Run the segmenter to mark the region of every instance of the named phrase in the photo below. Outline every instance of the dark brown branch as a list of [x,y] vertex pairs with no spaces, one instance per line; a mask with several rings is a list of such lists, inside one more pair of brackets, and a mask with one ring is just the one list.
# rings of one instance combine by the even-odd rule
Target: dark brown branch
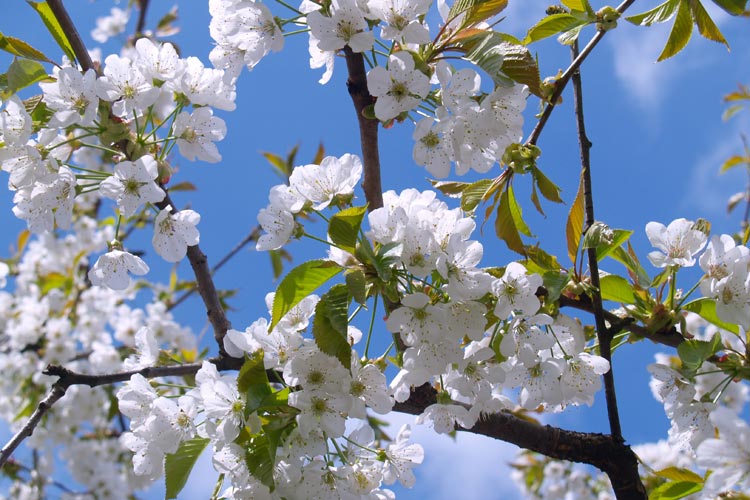
[[[222,342],[226,333],[231,328],[231,324],[227,318],[219,297],[206,256],[201,250],[199,245],[187,247],[187,256],[196,278],[198,290],[205,306],[208,318],[214,330],[214,336],[219,348],[219,354],[222,358],[227,356]],[[172,201],[165,187],[165,199],[155,205],[161,210],[171,205],[173,215],[179,211]]]
[[383,206],[378,140],[378,130],[379,124],[378,120],[367,118],[363,113],[366,107],[372,104],[374,100],[367,87],[367,78],[363,55],[352,51],[349,46],[344,46],[344,52],[348,71],[347,88],[354,105],[359,125],[364,175],[364,180],[362,185],[370,212]]
[[[212,276],[225,264],[245,246],[249,243],[257,240],[260,234],[261,228],[260,226],[256,226],[248,235],[233,248],[211,268],[210,273]],[[167,310],[172,310],[183,302],[198,289],[194,287],[187,291],[174,302],[170,304]]]
[[74,53],[84,72],[90,69],[97,69],[94,65],[92,60],[82,40],[80,35],[62,3],[62,0],[48,0],[48,4],[51,10],[71,44]]
[[138,0],[139,14],[137,24],[135,30],[135,37],[137,38],[141,36],[144,30],[146,22],[146,17],[150,1],[148,0]]
[[[601,356],[609,362],[611,368],[603,376],[610,431],[614,439],[619,441],[623,440],[617,405],[614,381],[614,370],[611,353],[612,333],[607,327],[603,313],[603,307],[601,295],[597,254],[595,246],[591,246],[587,249],[588,261],[593,289],[592,294],[592,301],[599,348]],[[577,127],[581,164],[581,174],[583,185],[585,220],[583,234],[584,236],[595,223],[592,186],[590,154],[591,143],[586,134],[583,104],[583,95],[580,69],[574,72],[572,76],[574,92],[574,105]],[[571,53],[573,61],[579,57],[577,40],[571,45]]]
[[[555,106],[562,94],[565,87],[572,76],[604,36],[607,31],[599,29],[589,42],[571,64],[556,81],[554,90],[544,110],[535,127],[527,140],[524,145],[529,145],[536,144]],[[615,9],[621,14],[636,0],[625,0]]]
[[[541,453],[552,458],[590,464],[608,475],[618,500],[644,500],[648,497],[639,477],[637,457],[628,446],[611,436],[595,433],[586,433],[569,431],[547,425],[542,426],[517,417],[507,411],[485,416],[470,429],[456,427],[459,430],[483,435],[514,444],[520,447]],[[429,406],[436,403],[436,390],[426,384],[415,389],[405,403],[396,403],[394,410],[405,413],[419,415]]]

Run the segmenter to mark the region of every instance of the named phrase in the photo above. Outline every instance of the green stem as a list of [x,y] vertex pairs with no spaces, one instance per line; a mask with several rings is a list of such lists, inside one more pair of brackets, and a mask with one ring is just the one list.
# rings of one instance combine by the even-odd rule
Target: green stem
[[363,355],[364,357],[369,359],[368,355],[371,339],[373,334],[373,330],[375,322],[375,316],[377,309],[379,295],[375,295],[373,302],[371,317],[366,340],[365,349]]

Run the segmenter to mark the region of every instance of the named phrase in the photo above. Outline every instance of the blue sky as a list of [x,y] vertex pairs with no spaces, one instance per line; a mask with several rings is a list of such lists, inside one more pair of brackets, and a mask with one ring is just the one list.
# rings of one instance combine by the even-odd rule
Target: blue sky
[[[669,33],[666,25],[640,29],[625,22],[607,36],[582,67],[587,127],[592,144],[592,162],[597,219],[616,227],[636,230],[632,241],[643,256],[650,250],[642,228],[651,220],[667,223],[678,217],[710,219],[715,232],[733,232],[738,226],[738,217],[725,214],[726,198],[746,185],[740,171],[718,176],[718,167],[727,156],[740,152],[739,131],[750,130],[748,112],[727,123],[721,122],[722,96],[750,80],[750,33],[746,21],[734,19],[706,4],[728,39],[733,51],[695,35],[687,49],[669,61],[654,63]],[[228,135],[219,147],[225,161],[212,165],[178,159],[174,182],[191,181],[199,191],[172,195],[178,206],[189,205],[201,214],[201,247],[213,263],[255,226],[257,211],[266,205],[268,189],[280,181],[259,153],[264,150],[282,154],[300,143],[299,164],[308,163],[320,142],[329,154],[360,153],[354,112],[346,90],[344,60],[337,60],[333,78],[325,87],[317,83],[322,71],[308,69],[307,35],[288,38],[283,52],[267,56],[252,73],[244,72],[238,86],[237,111],[216,113],[227,121]],[[416,491],[398,495],[402,498],[513,498],[504,464],[513,459],[515,447],[471,435],[460,435],[455,443],[446,437],[435,437],[429,429],[417,428],[413,437],[427,448],[425,464],[417,470]],[[642,342],[616,353],[614,364],[625,437],[632,444],[664,438],[668,425],[661,406],[651,398],[645,366],[653,361],[654,347]],[[229,317],[235,328],[243,329],[265,312],[263,296],[275,287],[267,256],[244,250],[216,276],[218,288],[238,289]],[[563,197],[568,204],[575,193],[579,169],[571,93],[567,92],[540,140],[540,168],[563,189]],[[411,160],[412,126],[404,123],[381,133],[383,189],[429,188],[426,172]],[[207,63],[211,45],[207,2],[182,2],[180,13],[181,33],[171,38],[185,56],[193,54]],[[22,38],[54,58],[60,56],[32,10],[19,0],[18,7],[0,19],[1,33]],[[537,216],[528,202],[524,211],[543,246],[565,262],[564,222],[568,207],[546,204],[547,219]],[[544,15],[545,0],[512,0],[498,29],[521,36],[532,23]],[[548,417],[549,421],[570,429],[607,432],[605,411],[599,397],[595,406]],[[72,16],[90,47],[96,46],[89,35],[96,17],[108,14],[112,2],[69,2]],[[567,67],[569,52],[551,40],[530,47],[539,54],[543,78]],[[0,253],[4,253],[24,225],[13,217],[10,192],[0,191]],[[493,238],[490,224],[483,236],[477,235],[485,245],[485,265],[504,265],[516,257]],[[174,313],[198,333],[207,327],[199,301],[191,301]],[[214,474],[194,474],[183,498],[206,498],[215,478]],[[321,245],[295,242],[289,248],[297,263],[325,252]],[[169,269],[148,253],[152,280],[167,282]],[[525,135],[532,129],[538,102],[532,98],[527,105]],[[151,25],[173,4],[152,1]],[[516,180],[519,199],[528,191],[528,181]],[[657,4],[651,1],[635,3],[634,14]],[[323,223],[308,225],[308,232],[323,235]],[[118,39],[103,46],[104,53],[117,50]],[[180,266],[181,276],[190,279],[189,267]],[[396,428],[411,417],[395,416]],[[1,54],[0,65],[5,69],[11,59]],[[287,14],[277,5],[268,5],[274,13]],[[619,272],[616,264],[605,264],[604,268]],[[591,37],[591,30],[583,32],[583,41]]]

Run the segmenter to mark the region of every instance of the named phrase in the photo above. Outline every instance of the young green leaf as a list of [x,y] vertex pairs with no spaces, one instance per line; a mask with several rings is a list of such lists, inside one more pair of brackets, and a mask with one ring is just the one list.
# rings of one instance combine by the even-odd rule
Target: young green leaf
[[267,486],[272,492],[275,486],[273,475],[273,471],[275,463],[276,447],[272,448],[268,437],[264,432],[250,437],[246,445],[247,449],[245,458],[245,462],[250,473],[263,484]]
[[360,304],[365,304],[367,297],[367,283],[365,273],[360,269],[348,269],[345,273],[345,280],[349,295]]
[[681,0],[668,0],[658,6],[648,11],[632,16],[626,18],[627,21],[637,25],[649,26],[654,23],[660,23],[665,22],[671,18],[677,10]]
[[655,472],[656,476],[675,481],[686,481],[696,483],[703,483],[703,477],[688,469],[676,467],[672,466],[673,467],[668,467]]
[[683,370],[687,372],[686,375],[691,377],[699,370],[703,363],[721,349],[722,345],[720,335],[716,332],[710,341],[705,341],[693,339],[686,340],[679,345],[677,350],[682,364]]
[[165,500],[176,499],[184,487],[193,468],[198,459],[210,441],[208,438],[203,438],[197,437],[180,443],[178,450],[174,453],[165,455],[165,481],[166,489]]
[[321,351],[337,358],[347,370],[351,368],[351,347],[348,341],[347,331],[348,323],[348,291],[345,285],[338,284],[333,286],[327,293],[322,296],[315,309],[315,316],[313,322],[313,336],[318,347]]
[[557,203],[564,203],[560,196],[561,188],[554,183],[537,167],[532,167],[532,175],[535,182],[543,196],[548,200]]
[[681,0],[678,9],[676,18],[665,47],[656,62],[660,62],[677,54],[685,47],[691,38],[693,26],[693,21],[690,10],[688,0]]
[[693,18],[698,28],[700,34],[705,38],[725,45],[729,50],[729,45],[718,27],[711,18],[699,0],[690,1],[690,7]]
[[600,277],[600,288],[602,299],[620,303],[623,304],[631,304],[635,303],[634,291],[631,284],[623,277],[614,274]]
[[471,213],[479,205],[488,189],[493,183],[493,179],[483,179],[467,186],[461,194],[461,208],[466,212]]
[[688,311],[696,313],[702,318],[712,324],[736,334],[739,332],[738,325],[726,322],[719,318],[716,312],[716,302],[709,298],[704,297],[690,302],[682,306],[682,309]]
[[519,233],[519,229],[516,225],[513,215],[513,210],[518,211],[518,206],[511,208],[510,198],[508,194],[508,188],[502,192],[497,210],[495,224],[495,230],[498,237],[505,242],[509,249],[523,255],[525,254],[524,246]]
[[747,8],[747,0],[711,0],[716,4],[728,13],[734,16],[738,16],[744,14]]
[[564,5],[573,11],[586,12],[591,16],[595,16],[595,13],[587,0],[562,0],[562,4]]
[[572,29],[590,22],[577,16],[567,13],[559,13],[550,15],[542,19],[529,29],[526,36],[523,40],[524,46],[532,43],[563,32],[566,32]]
[[509,41],[510,36],[492,31],[484,31],[477,34],[461,39],[459,47],[465,52],[465,58],[483,69],[493,80],[498,85],[508,85],[511,80],[528,86],[531,93],[542,98],[541,81],[538,66],[535,59],[526,47]]
[[15,93],[33,84],[48,78],[46,70],[39,62],[26,59],[15,59],[8,69],[7,73],[8,88],[11,93]]
[[323,260],[314,260],[302,264],[293,269],[283,278],[276,291],[272,309],[272,320],[269,326],[269,331],[297,304],[334,276],[342,271],[341,267],[333,261]]
[[27,2],[38,14],[58,45],[71,62],[76,60],[74,51],[70,42],[61,26],[46,1],[35,2],[27,0]]
[[36,49],[23,40],[9,36],[5,36],[0,33],[0,49],[23,58],[54,64],[55,63],[51,60],[40,51]]
[[578,250],[582,236],[584,216],[583,178],[581,175],[577,194],[571,206],[566,224],[566,235],[568,255],[575,269],[577,262]]
[[351,207],[338,212],[330,219],[328,233],[333,243],[350,253],[354,253],[356,248],[358,236],[362,221],[367,211],[367,206]]
[[614,229],[611,243],[598,245],[596,251],[597,257],[597,261],[600,261],[611,253],[615,248],[619,247],[627,241],[634,232],[630,230]]
[[703,484],[684,481],[672,481],[661,484],[649,493],[649,500],[677,500],[688,496],[694,493],[700,492],[703,488]]
[[273,391],[270,385],[264,366],[264,354],[262,350],[256,350],[252,355],[248,355],[240,370],[237,380],[237,387],[239,392],[246,395],[245,416],[248,416],[262,406],[263,402]]

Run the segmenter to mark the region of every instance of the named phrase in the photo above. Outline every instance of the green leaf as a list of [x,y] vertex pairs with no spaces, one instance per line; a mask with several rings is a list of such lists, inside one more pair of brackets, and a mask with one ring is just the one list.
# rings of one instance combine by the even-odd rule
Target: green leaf
[[362,221],[367,211],[367,206],[351,207],[337,213],[330,219],[328,233],[333,243],[350,253],[354,253],[356,248],[358,236]]
[[652,9],[643,13],[632,16],[626,18],[626,20],[634,24],[639,25],[649,26],[654,23],[660,23],[665,22],[673,16],[680,4],[680,0],[668,0]]
[[196,186],[192,183],[188,181],[185,181],[169,186],[169,192],[182,191],[195,191],[197,190]]
[[525,254],[524,246],[519,233],[519,229],[516,225],[513,213],[521,208],[517,206],[511,207],[510,197],[508,193],[510,186],[502,192],[497,210],[495,224],[495,230],[498,237],[505,242],[509,249],[523,255]]
[[526,36],[523,40],[524,46],[532,43],[560,33],[565,32],[587,23],[587,21],[571,14],[565,13],[559,13],[550,15],[542,19],[529,29]]
[[515,198],[514,191],[511,184],[509,184],[506,190],[508,198],[508,204],[513,221],[519,232],[527,236],[532,236],[530,229],[523,218],[522,208]]
[[562,4],[574,11],[586,12],[593,17],[595,14],[591,6],[587,0],[562,0]]
[[462,24],[464,27],[473,25],[486,20],[499,13],[507,7],[508,0],[457,0],[452,6],[448,15],[448,19],[455,18],[463,13],[464,19]]
[[557,39],[560,44],[567,45],[572,45],[578,38],[582,29],[587,25],[579,25],[570,30],[560,34]]
[[283,278],[276,291],[272,311],[272,319],[269,329],[269,333],[283,317],[287,313],[303,299],[309,295],[331,278],[342,271],[341,267],[333,261],[323,260],[314,260],[302,264],[293,269]]
[[568,255],[575,269],[577,262],[578,250],[582,236],[584,216],[584,198],[583,193],[584,189],[583,178],[581,174],[578,190],[569,212],[566,224],[566,235]]
[[23,58],[54,64],[51,60],[40,51],[36,49],[24,41],[14,37],[5,36],[0,32],[0,49]]
[[747,0],[711,0],[716,4],[728,13],[735,16],[741,15],[745,12],[746,8]]
[[564,274],[558,271],[547,271],[542,274],[543,284],[548,293],[546,301],[553,302],[558,300],[563,290],[570,280],[570,276],[568,274]]
[[433,179],[429,179],[429,181],[435,189],[439,190],[445,195],[449,197],[454,198],[460,197],[462,192],[471,184],[466,182],[448,181],[438,181]]
[[46,70],[39,62],[26,59],[15,59],[11,64],[6,74],[8,83],[8,88],[11,93],[15,93],[33,84],[48,78]]
[[345,280],[349,295],[360,304],[365,304],[367,299],[367,283],[365,273],[360,269],[348,269],[345,273]]
[[527,85],[531,93],[542,98],[540,73],[536,60],[525,46],[510,42],[508,36],[494,31],[485,31],[460,40],[459,48],[465,52],[465,58],[483,69],[493,80],[498,85],[508,85],[510,80]]
[[274,487],[273,472],[275,461],[276,447],[272,448],[268,437],[264,432],[250,437],[246,445],[247,449],[245,458],[245,462],[250,473],[263,484],[273,491]]
[[683,481],[697,483],[703,483],[703,477],[688,469],[671,466],[655,472],[656,476],[675,481]]
[[649,495],[649,500],[677,500],[698,492],[704,488],[702,483],[697,484],[692,482],[679,481],[677,482],[670,482],[664,483],[655,488]]
[[666,44],[662,52],[656,61],[659,62],[669,58],[680,52],[687,44],[691,38],[693,27],[692,17],[690,11],[688,0],[681,0],[675,21]]
[[286,160],[281,157],[280,156],[270,152],[261,152],[262,156],[266,159],[282,178],[288,178],[291,172],[287,163]]
[[611,251],[608,255],[612,258],[623,264],[629,272],[634,281],[642,288],[646,288],[650,285],[651,280],[648,274],[645,270],[639,263],[634,253],[630,253],[621,247],[617,247]]
[[313,324],[313,334],[316,344],[321,351],[337,358],[347,370],[351,368],[351,347],[348,341],[347,329],[348,325],[348,293],[346,285],[337,284],[333,286],[321,299],[316,306]]
[[564,203],[560,196],[561,188],[555,184],[537,167],[532,167],[532,175],[535,182],[543,196],[548,200],[557,203]]
[[269,383],[264,364],[264,354],[262,348],[247,356],[240,370],[237,380],[237,387],[239,392],[246,395],[245,418],[262,406],[263,402],[273,391]]
[[487,190],[493,183],[493,179],[483,179],[467,186],[463,191],[461,195],[461,207],[465,212],[472,213],[474,210],[483,199]]
[[65,33],[50,8],[46,1],[36,2],[27,0],[27,2],[38,14],[58,45],[71,62],[76,60],[74,51]]
[[611,244],[602,244],[597,247],[597,261],[600,261],[611,253],[615,248],[619,247],[628,240],[633,233],[634,232],[630,230],[614,229],[613,231],[614,235]]
[[608,275],[600,277],[600,288],[602,299],[625,304],[631,304],[635,303],[635,297],[632,285],[623,277],[616,275]]
[[683,341],[677,348],[678,354],[682,362],[683,371],[686,371],[688,376],[692,377],[698,370],[702,366],[703,362],[715,354],[722,347],[720,334],[716,333],[710,341],[705,341],[693,339]]
[[180,28],[175,23],[178,18],[178,9],[175,4],[157,23],[155,35],[159,38],[170,36],[179,32]]
[[739,331],[738,325],[721,320],[716,313],[716,303],[713,299],[707,298],[700,298],[682,306],[682,309],[688,311],[696,313],[705,320],[714,325],[731,332],[737,334]]
[[725,45],[729,49],[728,43],[719,29],[709,15],[699,0],[694,0],[689,3],[693,18],[698,28],[700,34],[705,38]]
[[180,443],[178,450],[174,453],[165,455],[165,481],[166,489],[165,500],[175,499],[183,489],[192,470],[199,457],[210,441],[208,438],[203,438],[197,437]]
[[560,271],[562,267],[555,256],[549,254],[543,250],[537,245],[527,246],[525,250],[526,252],[526,267],[531,272],[540,274],[545,271],[552,271],[556,272]]

